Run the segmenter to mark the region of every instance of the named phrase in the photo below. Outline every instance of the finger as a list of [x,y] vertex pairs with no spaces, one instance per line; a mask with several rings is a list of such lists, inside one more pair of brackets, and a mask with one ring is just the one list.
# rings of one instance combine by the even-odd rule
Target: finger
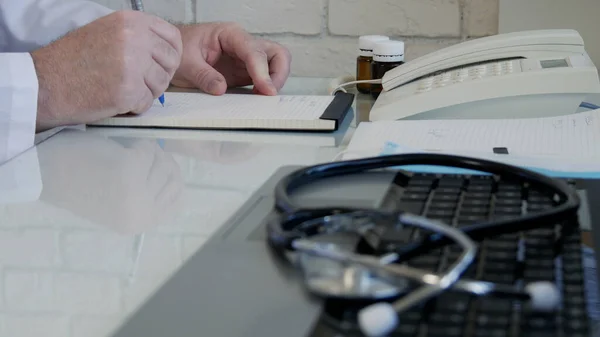
[[180,30],[175,26],[162,19],[152,15],[153,20],[150,26],[150,30],[155,34],[170,44],[177,53],[180,59],[183,52],[183,44]]
[[271,77],[273,84],[278,92],[283,86],[288,78],[290,73],[291,57],[290,53],[283,47],[279,45],[275,44],[266,50],[269,57],[269,65]]
[[155,98],[154,98],[152,93],[149,88],[146,88],[143,92],[142,96],[141,96],[139,101],[133,109],[131,109],[131,113],[138,114],[145,112],[150,109],[150,108],[153,104]]
[[172,78],[179,66],[181,61],[181,55],[169,42],[165,40],[161,37],[155,34],[153,34],[151,38],[151,52],[153,60],[161,66],[170,76]]
[[237,27],[229,30],[229,38],[224,39],[224,50],[231,50],[239,59],[243,61],[250,76],[255,86],[262,94],[273,95],[277,94],[277,90],[273,84],[270,75],[268,57],[265,51],[253,39],[253,37],[242,29]]
[[188,80],[192,82],[197,88],[207,93],[215,95],[221,95],[225,93],[227,89],[227,84],[224,76],[217,71],[202,58],[198,58],[189,68],[189,74],[190,78]]
[[270,75],[268,58],[266,53],[262,50],[253,50],[248,52],[247,56],[243,59],[246,65],[248,73],[252,79],[255,88],[260,92],[266,95],[276,95],[278,91],[273,82]]
[[172,75],[168,73],[161,65],[156,62],[151,62],[144,76],[146,86],[147,86],[150,91],[153,98],[157,98],[164,93],[164,91],[168,88]]

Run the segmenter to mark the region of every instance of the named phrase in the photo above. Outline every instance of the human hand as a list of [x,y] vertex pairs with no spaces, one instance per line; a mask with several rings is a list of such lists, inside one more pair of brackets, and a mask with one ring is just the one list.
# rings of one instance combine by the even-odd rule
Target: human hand
[[38,118],[37,123],[38,131],[64,125],[82,124],[126,113],[140,113],[148,110],[156,99],[167,89],[174,74],[180,64],[183,49],[180,31],[173,25],[155,16],[135,11],[117,11],[69,33],[62,38],[31,53],[39,81]]
[[254,92],[267,95],[276,95],[287,79],[290,71],[291,55],[286,48],[274,42],[255,38],[238,25],[233,23],[205,23],[193,25],[185,25],[179,26],[183,42],[183,54],[181,64],[171,83],[176,86],[190,88],[197,88],[205,92],[216,95],[221,95],[230,87],[254,85]]

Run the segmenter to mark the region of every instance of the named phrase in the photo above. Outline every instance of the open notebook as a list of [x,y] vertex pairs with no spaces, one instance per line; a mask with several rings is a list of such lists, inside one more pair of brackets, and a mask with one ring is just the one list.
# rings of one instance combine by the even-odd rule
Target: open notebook
[[87,124],[97,126],[117,126],[159,128],[220,129],[321,131],[336,131],[344,119],[353,103],[354,95],[346,93],[339,93],[334,96],[316,95],[312,96],[298,95],[290,95],[268,96],[253,94],[239,94],[229,93],[221,96],[217,96],[196,92],[170,92],[165,94],[166,101],[164,107],[157,103],[146,112],[139,115],[122,115]]

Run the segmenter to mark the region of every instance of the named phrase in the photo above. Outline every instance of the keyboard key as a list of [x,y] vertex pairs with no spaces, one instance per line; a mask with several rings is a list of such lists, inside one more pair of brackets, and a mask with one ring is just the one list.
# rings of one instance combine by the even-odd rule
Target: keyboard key
[[493,187],[491,184],[487,184],[475,185],[470,184],[467,189],[468,192],[490,192],[491,194],[492,188]]
[[[398,336],[399,337],[409,337],[418,336],[419,327],[420,326],[415,324],[409,323],[404,323],[404,321],[401,321],[401,323],[394,332],[393,335],[394,337]],[[334,336],[345,336],[340,334],[341,335],[331,335]],[[361,336],[358,333],[357,336]],[[322,335],[325,336],[327,335]]]
[[436,312],[429,316],[428,323],[431,324],[447,326],[462,326],[465,321],[465,316],[457,314],[442,314]]
[[425,203],[417,201],[407,201],[405,202],[401,202],[399,208],[404,211],[407,212],[419,215],[422,214],[423,209],[425,205]]
[[507,315],[511,313],[512,307],[512,303],[510,300],[491,297],[481,297],[478,301],[478,311],[482,313],[489,314]]
[[461,191],[460,187],[439,187],[435,189],[435,193],[438,194],[444,194],[457,195],[461,193]]
[[474,199],[487,199],[491,198],[491,194],[488,190],[488,192],[483,192],[469,191],[465,193],[465,197],[467,198]]
[[478,206],[466,206],[462,205],[464,206],[460,209],[460,215],[463,216],[478,216],[487,217],[489,212],[489,208],[488,207]]
[[520,193],[523,188],[523,186],[519,184],[517,184],[510,182],[504,182],[500,181],[497,186],[498,193],[499,192],[518,192]]
[[413,186],[409,186],[404,190],[408,193],[414,193],[425,194],[429,194],[431,190],[431,187],[427,185],[417,185]]
[[510,315],[492,315],[480,314],[476,319],[476,323],[479,328],[506,328],[509,324],[509,319]]
[[516,270],[516,265],[513,263],[502,262],[492,261],[493,262],[489,262],[485,263],[484,272],[485,273],[512,273]]
[[457,314],[464,313],[467,311],[470,301],[470,296],[466,294],[462,293],[451,292],[447,292],[442,294],[437,298],[436,303],[436,311],[443,313],[453,313]]
[[457,203],[458,201],[459,196],[457,195],[451,194],[434,194],[432,201],[433,204],[440,202],[452,202]]
[[461,206],[466,208],[469,207],[489,207],[489,206],[491,202],[489,199],[465,197]]
[[417,201],[418,202],[425,202],[429,195],[426,193],[416,193],[406,192],[408,193],[404,193],[401,199],[401,200],[406,201],[413,202]]
[[463,337],[463,327],[447,326],[440,326],[431,324],[428,325],[427,334],[428,337]]
[[432,186],[433,182],[437,179],[436,178],[430,175],[425,175],[415,174],[409,181],[407,186],[409,187],[416,186]]
[[435,201],[431,203],[430,208],[443,209],[448,209],[455,210],[457,207],[457,203],[455,202],[448,202],[436,200],[433,200]]
[[484,215],[460,215],[457,220],[458,224],[460,225],[464,224],[465,225],[474,224],[472,223],[482,222],[486,221],[488,217]]
[[518,242],[514,241],[506,240],[486,240],[485,243],[485,248],[490,251],[514,251],[516,252],[518,248]]
[[454,211],[453,210],[445,209],[438,209],[434,207],[432,207],[426,212],[426,216],[428,217],[443,218],[450,218],[454,215]]
[[497,195],[496,196],[495,207],[508,207],[521,209],[522,201],[520,198],[502,198]]
[[443,177],[439,179],[438,184],[439,187],[460,187],[464,185],[465,181],[461,176],[453,176],[449,175],[447,176],[443,176]]
[[516,261],[517,259],[517,250],[490,250],[492,251],[487,251],[486,256],[486,261]]
[[519,206],[501,206],[495,205],[494,210],[494,214],[497,215],[511,215],[516,217],[522,214],[522,210],[519,204]]

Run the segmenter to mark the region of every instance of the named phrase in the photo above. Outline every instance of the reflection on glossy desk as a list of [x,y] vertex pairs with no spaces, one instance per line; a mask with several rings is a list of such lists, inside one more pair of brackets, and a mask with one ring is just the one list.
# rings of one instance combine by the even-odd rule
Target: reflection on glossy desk
[[[100,128],[84,130],[65,129],[41,143],[24,158],[33,159],[12,161],[0,169],[0,186],[16,188],[29,193],[27,200],[16,202],[6,201],[0,208],[0,285],[3,290],[0,300],[0,336],[16,336],[107,337],[146,299],[181,266],[224,221],[279,167],[285,165],[308,165],[332,159],[343,145],[319,141],[309,136],[286,142],[276,137],[252,141],[238,134],[225,133],[219,138],[199,137],[200,132],[166,139],[153,137],[138,130],[126,130],[117,135]],[[325,93],[329,79],[291,79],[283,92],[300,94]],[[352,126],[342,132],[342,139],[351,133]],[[19,173],[20,184],[12,173]],[[24,172],[32,176],[23,178]]]

